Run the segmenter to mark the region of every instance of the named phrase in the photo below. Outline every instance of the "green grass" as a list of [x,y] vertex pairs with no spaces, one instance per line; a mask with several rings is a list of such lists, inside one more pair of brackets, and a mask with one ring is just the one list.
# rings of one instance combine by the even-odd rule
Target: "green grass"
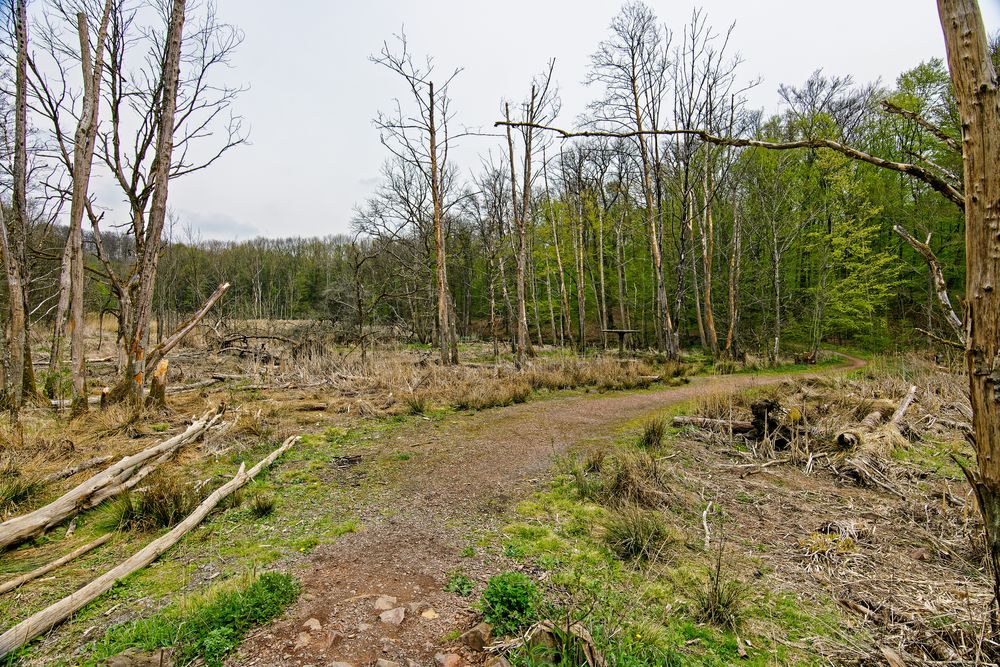
[[[504,528],[497,547],[508,557],[521,561],[526,568],[545,571],[546,590],[545,616],[562,622],[568,617],[585,623],[608,663],[632,667],[668,665],[686,666],[719,666],[737,664],[761,667],[776,664],[821,665],[820,657],[772,639],[778,636],[797,643],[815,635],[840,639],[843,625],[835,603],[822,597],[808,601],[770,591],[766,571],[752,588],[734,583],[737,571],[751,569],[746,557],[728,550],[724,581],[713,591],[710,585],[716,572],[713,554],[706,554],[700,547],[700,530],[691,527],[686,534],[671,526],[695,526],[690,507],[659,511],[659,518],[647,525],[648,514],[641,514],[638,527],[631,521],[610,530],[620,518],[620,510],[602,505],[590,494],[580,494],[577,477],[568,468],[545,489],[517,506],[518,516]],[[521,649],[510,656],[513,664],[520,667],[575,663]],[[670,547],[654,549],[659,555],[654,566],[636,567],[649,550],[642,548],[650,534]],[[623,431],[617,449],[638,452],[634,429]],[[741,659],[734,629],[745,619],[739,636],[750,640],[749,657]],[[623,532],[627,548],[615,549]],[[668,432],[665,450],[671,445]]]
[[238,581],[221,585],[204,594],[168,606],[149,618],[111,627],[102,638],[89,647],[90,657],[82,664],[97,665],[131,647],[145,652],[175,646],[174,659],[177,665],[187,665],[198,659],[209,667],[220,667],[226,655],[235,648],[242,637],[251,627],[265,623],[278,615],[299,596],[300,585],[298,580],[284,573],[267,572],[250,582]]

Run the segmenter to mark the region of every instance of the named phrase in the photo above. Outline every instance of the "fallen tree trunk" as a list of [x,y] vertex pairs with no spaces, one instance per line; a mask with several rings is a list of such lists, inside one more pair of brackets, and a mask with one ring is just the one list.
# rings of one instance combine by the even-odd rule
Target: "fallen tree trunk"
[[672,425],[676,427],[687,426],[692,426],[704,429],[738,433],[745,433],[750,432],[754,428],[751,421],[717,419],[687,416],[675,416],[672,421]]
[[85,461],[77,465],[50,474],[45,477],[43,481],[47,484],[55,482],[75,475],[81,472],[104,464],[111,460],[112,455],[102,455]]
[[869,413],[855,429],[851,430],[845,430],[837,435],[837,444],[844,449],[850,449],[855,448],[861,445],[864,439],[864,435],[872,432],[882,422],[882,413],[877,410]]
[[107,542],[113,537],[113,533],[107,533],[93,541],[78,548],[63,556],[32,571],[0,584],[0,596],[46,574],[79,557],[93,550]]
[[247,472],[242,465],[235,477],[208,496],[194,511],[167,533],[153,541],[129,558],[70,595],[15,625],[0,636],[0,659],[57,625],[110,589],[117,582],[149,564],[173,546],[188,532],[195,527],[224,499],[252,479],[297,442],[299,436],[292,436]]
[[205,302],[199,310],[186,321],[180,325],[176,331],[148,354],[145,364],[146,372],[155,367],[164,356],[168,353],[198,324],[230,287],[230,283],[226,282],[219,285],[215,291]]
[[152,459],[171,453],[200,436],[222,418],[223,406],[216,410],[207,412],[202,418],[195,421],[182,433],[136,454],[127,457],[81,483],[53,502],[32,512],[8,520],[0,524],[0,551],[38,536],[68,518],[87,505],[90,499],[107,487],[121,484],[141,466]]

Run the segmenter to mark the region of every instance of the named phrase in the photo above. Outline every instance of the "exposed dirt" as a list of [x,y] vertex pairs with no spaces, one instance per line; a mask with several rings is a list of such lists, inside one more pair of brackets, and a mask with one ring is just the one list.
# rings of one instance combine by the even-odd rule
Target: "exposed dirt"
[[[461,652],[454,636],[475,622],[471,599],[442,591],[451,573],[460,568],[480,584],[504,565],[502,556],[480,554],[466,559],[461,553],[479,529],[496,525],[500,516],[538,485],[551,468],[555,457],[576,447],[610,443],[628,423],[670,406],[705,395],[782,382],[790,375],[699,377],[686,386],[635,393],[587,395],[536,401],[407,427],[382,447],[389,452],[410,448],[414,455],[387,484],[383,495],[372,506],[361,508],[362,530],[316,549],[301,573],[303,596],[279,621],[251,633],[230,665],[329,665],[340,661],[361,667],[382,658],[405,664],[433,665],[436,652]],[[400,626],[382,622],[375,604],[378,596],[394,596],[406,615]],[[848,358],[848,364],[824,372],[839,372],[864,365],[860,359]],[[468,652],[465,659],[474,664],[480,658]]]

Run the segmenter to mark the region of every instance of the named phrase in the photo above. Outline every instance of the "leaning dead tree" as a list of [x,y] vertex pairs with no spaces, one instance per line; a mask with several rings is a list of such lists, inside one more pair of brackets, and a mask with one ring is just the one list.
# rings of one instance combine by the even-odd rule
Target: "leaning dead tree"
[[435,257],[438,340],[442,365],[458,364],[458,342],[451,294],[447,278],[446,219],[447,211],[455,202],[447,201],[448,193],[445,186],[450,168],[448,156],[453,138],[450,134],[449,123],[453,115],[450,109],[449,86],[461,70],[456,70],[435,85],[433,63],[429,57],[423,65],[416,64],[408,49],[405,35],[400,35],[398,53],[385,43],[379,54],[372,56],[371,61],[384,67],[404,80],[413,107],[405,113],[398,99],[395,103],[396,109],[390,113],[379,113],[374,122],[380,133],[381,142],[393,155],[416,169],[426,182],[430,192],[435,249]]
[[[1000,603],[1000,288],[1000,144],[1000,82],[990,54],[990,45],[977,0],[938,0],[939,18],[942,26],[952,83],[961,121],[963,168],[962,183],[956,183],[923,165],[887,159],[830,139],[813,137],[787,142],[720,136],[695,128],[651,129],[637,127],[620,130],[589,130],[573,131],[537,124],[534,128],[554,132],[564,139],[587,137],[614,137],[640,140],[652,135],[692,135],[709,144],[774,150],[827,149],[880,168],[912,175],[964,210],[966,242],[966,307],[962,329],[972,411],[972,429],[969,437],[976,451],[977,469],[964,471],[976,494],[985,527],[996,603]],[[520,127],[525,124],[502,120],[494,125]]]

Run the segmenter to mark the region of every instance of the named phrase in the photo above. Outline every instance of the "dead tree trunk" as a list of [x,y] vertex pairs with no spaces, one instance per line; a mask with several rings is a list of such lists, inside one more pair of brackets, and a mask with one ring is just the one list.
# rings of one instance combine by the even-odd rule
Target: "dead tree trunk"
[[142,405],[146,363],[146,356],[155,283],[166,216],[167,199],[174,141],[175,117],[186,4],[186,0],[173,0],[163,58],[161,104],[157,119],[158,126],[154,167],[151,177],[153,191],[148,220],[141,246],[138,262],[138,282],[133,306],[134,314],[127,344],[128,360],[125,380],[128,398],[136,405]]
[[997,74],[991,59],[988,39],[977,0],[937,0],[943,30],[950,72],[963,130],[964,186],[966,249],[966,292],[965,345],[972,411],[973,441],[977,455],[978,472],[966,471],[975,490],[984,521],[994,579],[994,593],[1000,603],[1000,288],[1000,170],[1000,99]]

